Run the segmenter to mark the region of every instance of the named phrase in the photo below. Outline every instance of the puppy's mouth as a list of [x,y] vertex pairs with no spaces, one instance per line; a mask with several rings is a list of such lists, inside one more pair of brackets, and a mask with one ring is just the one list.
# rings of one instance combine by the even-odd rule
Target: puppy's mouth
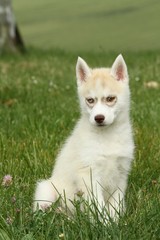
[[107,125],[104,123],[97,123],[96,126],[99,127],[105,127]]

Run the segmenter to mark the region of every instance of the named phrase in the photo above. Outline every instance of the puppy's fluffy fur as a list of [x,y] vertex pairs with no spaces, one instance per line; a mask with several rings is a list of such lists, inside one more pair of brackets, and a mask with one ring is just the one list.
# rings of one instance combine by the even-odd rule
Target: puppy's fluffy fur
[[83,59],[79,57],[77,62],[76,69],[78,92],[81,109],[81,116],[72,133],[69,137],[58,155],[51,177],[47,180],[41,180],[37,185],[34,200],[34,209],[40,208],[53,202],[58,198],[60,193],[63,197],[64,190],[66,197],[68,207],[73,211],[73,206],[70,201],[77,197],[76,193],[80,191],[85,199],[91,201],[90,189],[98,202],[98,206],[100,210],[104,207],[107,209],[111,217],[117,218],[117,213],[121,213],[124,208],[124,195],[126,190],[128,174],[130,170],[134,147],[129,114],[130,106],[130,95],[128,74],[126,65],[122,55],[118,55],[111,68],[103,68],[91,69]]

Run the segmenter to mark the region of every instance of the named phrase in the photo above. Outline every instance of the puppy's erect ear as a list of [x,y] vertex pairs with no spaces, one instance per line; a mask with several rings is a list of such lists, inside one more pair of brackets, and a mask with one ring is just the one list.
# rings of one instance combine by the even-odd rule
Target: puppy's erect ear
[[128,74],[127,67],[122,55],[120,54],[116,59],[113,64],[111,70],[111,74],[116,80],[121,81],[127,81],[128,83]]
[[77,63],[76,66],[76,73],[77,81],[78,85],[86,81],[86,80],[91,74],[91,70],[87,64],[82,58],[78,57]]

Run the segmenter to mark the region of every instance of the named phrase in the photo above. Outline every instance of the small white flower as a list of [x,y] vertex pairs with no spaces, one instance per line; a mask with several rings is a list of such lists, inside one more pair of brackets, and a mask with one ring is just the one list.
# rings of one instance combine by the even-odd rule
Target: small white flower
[[39,83],[38,82],[35,78],[33,81],[33,82],[35,85]]
[[10,186],[12,184],[12,180],[13,180],[12,176],[8,174],[9,175],[6,175],[3,177],[2,186]]
[[6,221],[7,223],[7,224],[11,225],[13,223],[13,219],[11,217],[7,217]]
[[33,76],[31,77],[33,84],[37,85],[38,83],[37,78],[36,80],[35,76]]
[[156,89],[160,87],[160,84],[158,82],[154,81],[148,81],[150,82],[146,82],[144,83],[145,87],[150,88]]
[[59,236],[59,238],[64,238],[64,234],[62,232]]
[[135,81],[140,81],[140,79],[137,75],[135,78]]
[[50,87],[53,87],[54,85],[52,81],[50,81],[49,84]]

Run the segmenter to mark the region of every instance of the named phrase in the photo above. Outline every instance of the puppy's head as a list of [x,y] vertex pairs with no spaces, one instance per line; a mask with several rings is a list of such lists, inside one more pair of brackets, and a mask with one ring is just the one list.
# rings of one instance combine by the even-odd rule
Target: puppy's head
[[78,91],[82,113],[87,116],[91,124],[99,127],[111,125],[119,116],[123,114],[128,113],[129,107],[129,90],[128,83],[129,79],[128,76],[127,67],[123,58],[122,55],[119,55],[114,62],[111,68],[102,68],[90,69],[86,62],[82,58],[78,57],[76,68],[76,75],[77,79]]

